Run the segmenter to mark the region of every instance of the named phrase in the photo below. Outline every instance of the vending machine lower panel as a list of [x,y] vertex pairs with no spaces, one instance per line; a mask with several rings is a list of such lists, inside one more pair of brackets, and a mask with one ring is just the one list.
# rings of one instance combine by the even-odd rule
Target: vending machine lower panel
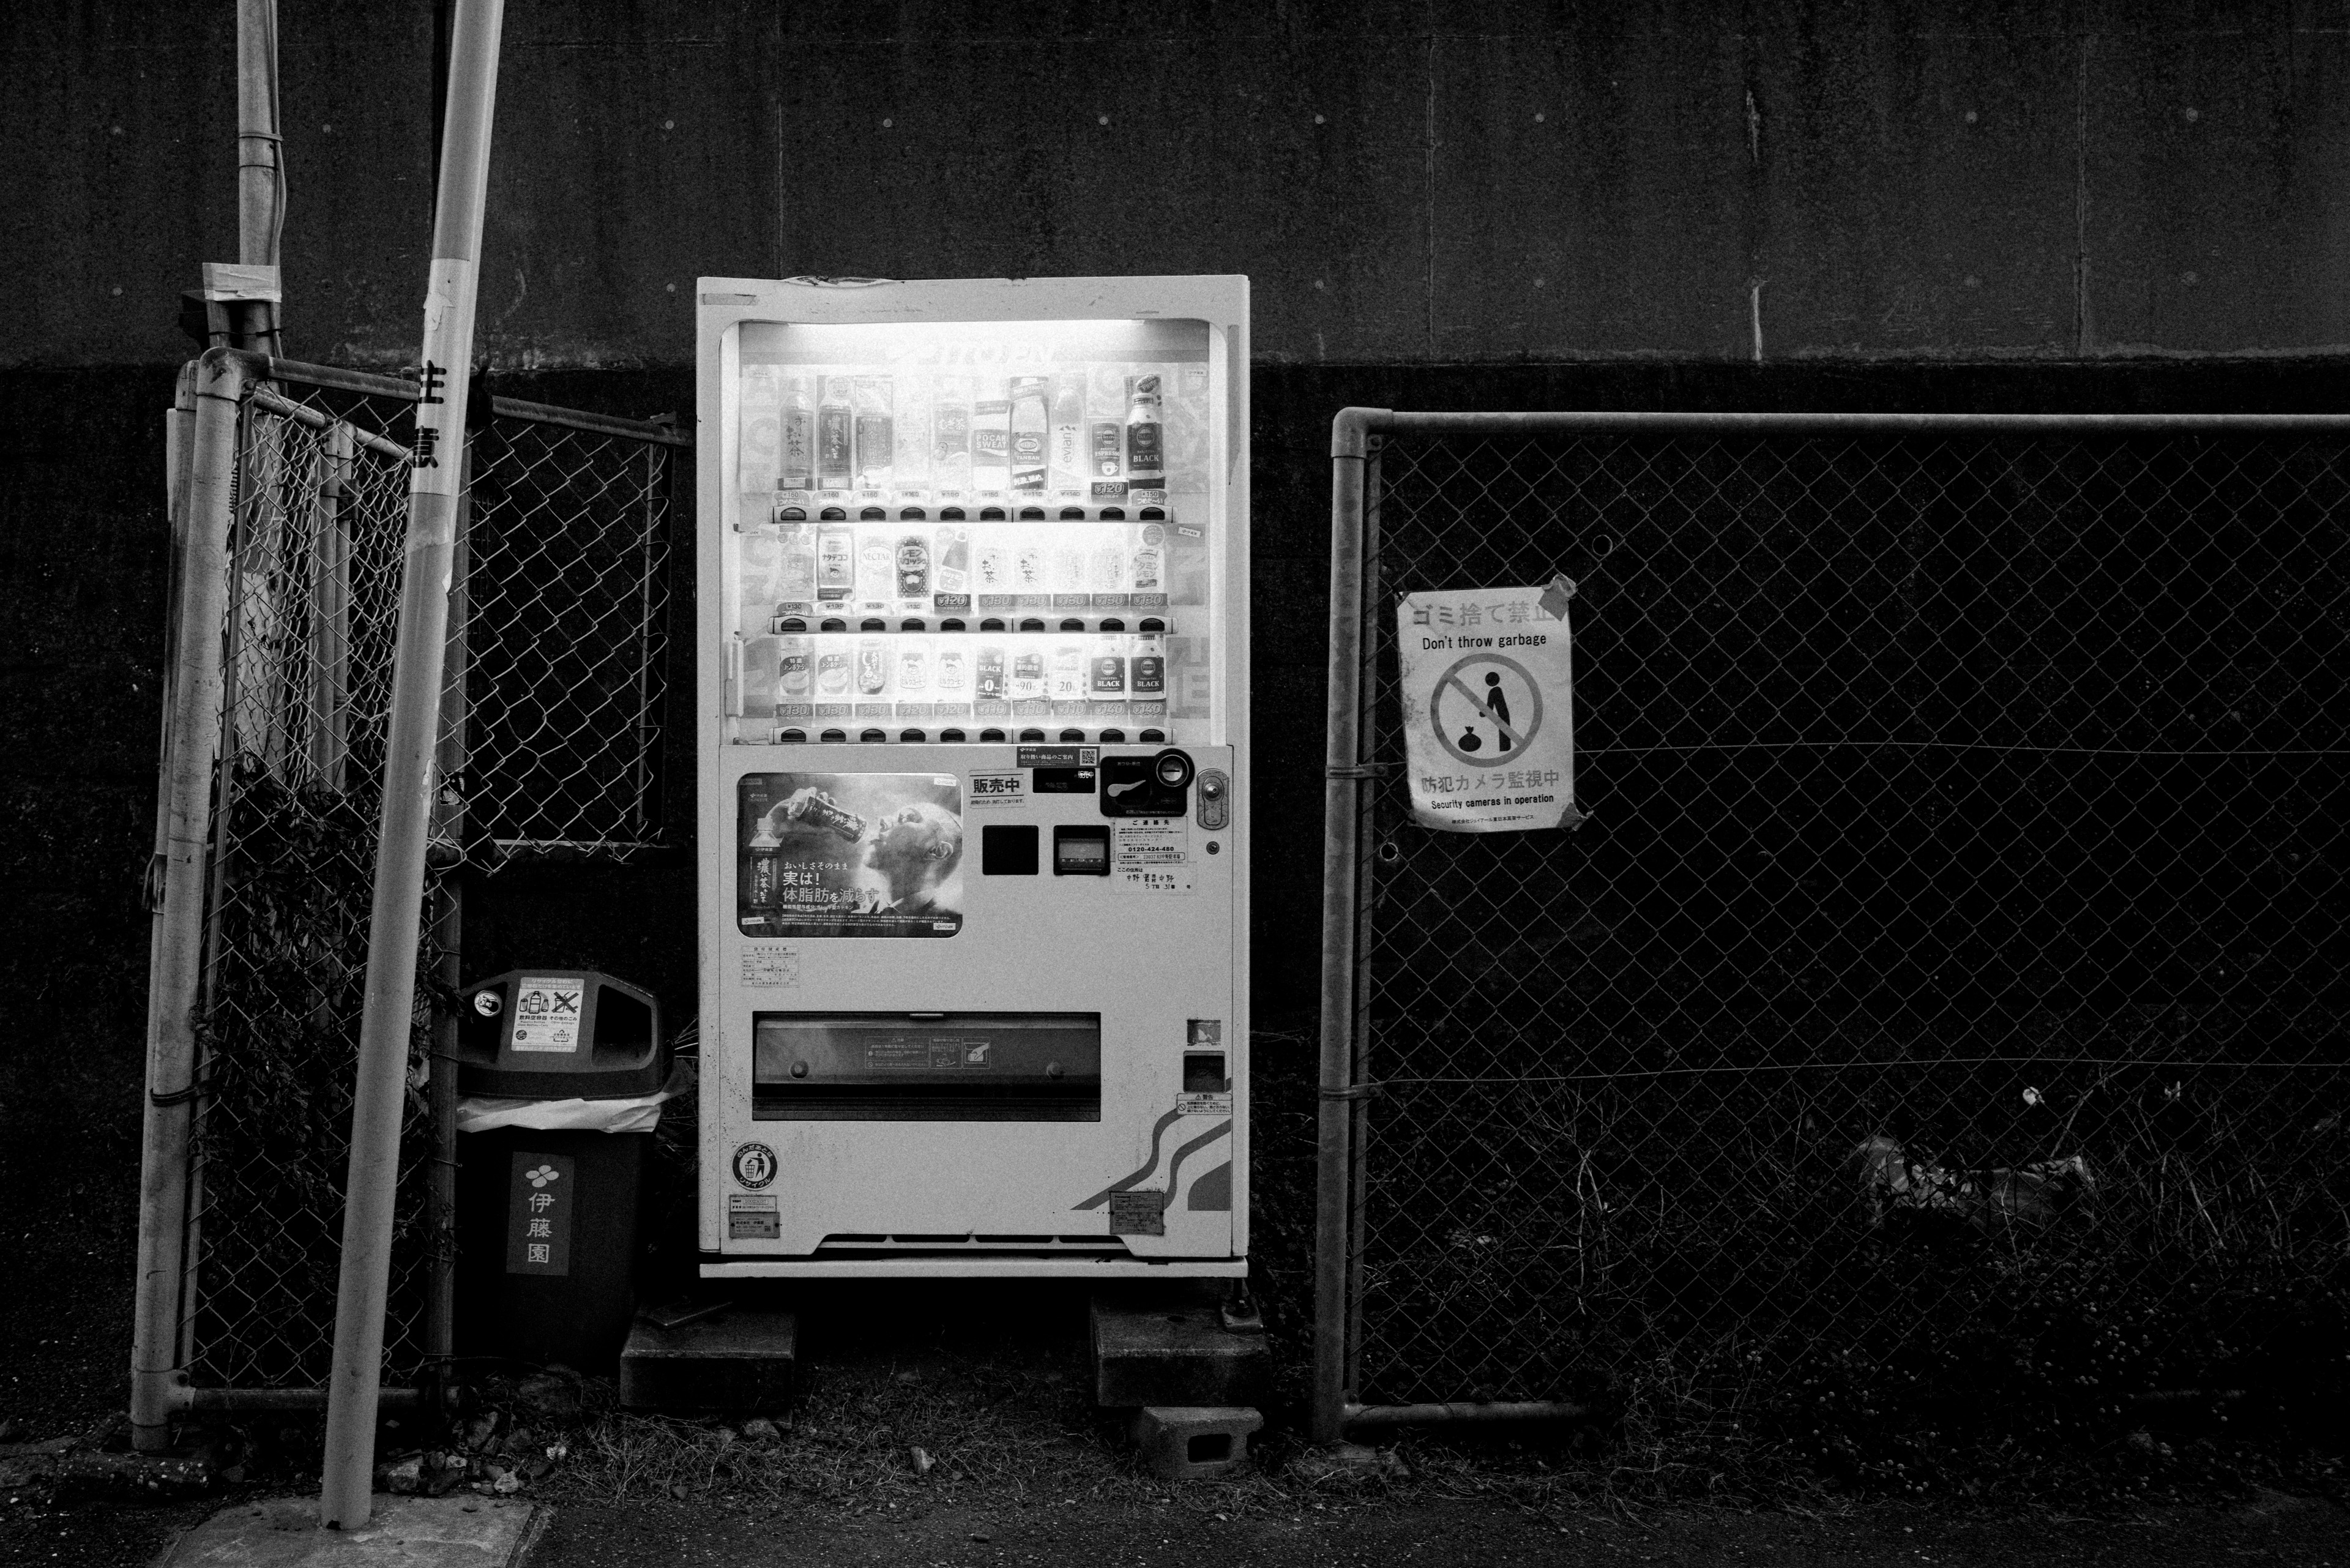
[[718,901],[714,1016],[703,1017],[703,1273],[708,1277],[925,1275],[1243,1276],[1246,1267],[1246,1029],[1236,971],[1233,870],[1246,852],[1230,802],[1226,747],[894,745],[729,746],[717,781],[733,816],[730,846],[704,847]]

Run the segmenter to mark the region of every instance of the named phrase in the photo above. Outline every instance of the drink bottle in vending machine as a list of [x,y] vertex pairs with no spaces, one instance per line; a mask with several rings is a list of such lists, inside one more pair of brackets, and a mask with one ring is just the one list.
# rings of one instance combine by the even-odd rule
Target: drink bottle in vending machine
[[816,416],[807,377],[790,377],[783,402],[779,430],[780,457],[779,489],[802,492],[813,487],[815,467]]
[[814,613],[817,597],[817,533],[807,521],[804,506],[778,508],[777,570],[775,584],[775,618],[806,617]]
[[1160,491],[1165,484],[1159,379],[1157,375],[1144,375],[1134,378],[1125,423],[1128,493]]
[[1053,379],[1050,421],[1050,489],[1057,495],[1081,497],[1088,493],[1091,477],[1086,452],[1085,377],[1079,375],[1059,375]]
[[979,493],[1002,492],[1009,488],[1011,397],[1004,378],[982,376],[972,406],[971,443],[972,485]]
[[901,612],[915,615],[927,614],[931,608],[933,569],[931,536],[922,518],[913,516],[903,520],[896,551],[897,590]]
[[942,495],[959,495],[972,488],[972,410],[969,379],[957,374],[937,378],[931,407],[931,467],[933,482]]
[[854,428],[849,396],[850,377],[831,376],[825,378],[822,398],[816,411],[816,476],[819,489],[847,490],[854,478]]
[[817,596],[820,604],[843,604],[852,597],[856,572],[856,539],[854,528],[847,523],[846,509],[832,507],[823,509],[817,529],[816,561]]
[[1046,410],[1047,379],[1031,376],[1012,378],[1009,417],[1010,488],[1015,492],[1042,492],[1046,488],[1048,466],[1048,418]]
[[934,611],[942,617],[967,611],[972,607],[971,570],[971,549],[968,531],[961,516],[961,508],[950,508],[943,512],[935,534],[933,550]]

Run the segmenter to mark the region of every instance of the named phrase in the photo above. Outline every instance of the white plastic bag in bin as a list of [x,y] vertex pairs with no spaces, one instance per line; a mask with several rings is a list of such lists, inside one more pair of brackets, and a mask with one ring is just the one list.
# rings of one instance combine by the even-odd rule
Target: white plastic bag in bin
[[656,1129],[662,1104],[691,1088],[691,1078],[681,1063],[674,1065],[660,1089],[649,1095],[613,1098],[574,1098],[552,1100],[477,1096],[461,1096],[458,1102],[458,1131],[463,1135],[504,1127],[649,1134]]

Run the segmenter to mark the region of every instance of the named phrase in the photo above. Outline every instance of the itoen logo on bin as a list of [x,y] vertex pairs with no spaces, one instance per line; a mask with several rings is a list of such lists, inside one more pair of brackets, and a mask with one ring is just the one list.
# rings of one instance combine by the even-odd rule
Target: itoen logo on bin
[[510,1274],[568,1276],[576,1167],[571,1157],[518,1150],[512,1155],[505,1272]]

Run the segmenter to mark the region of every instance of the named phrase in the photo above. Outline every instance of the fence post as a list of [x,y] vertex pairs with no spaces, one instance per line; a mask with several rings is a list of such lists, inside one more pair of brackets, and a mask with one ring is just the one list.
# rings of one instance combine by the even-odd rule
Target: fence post
[[[1376,899],[1375,841],[1377,780],[1375,775],[1357,780],[1355,926],[1349,937],[1354,959],[1354,1009],[1350,1018],[1349,1135],[1345,1349],[1341,1384],[1351,1399],[1358,1394],[1364,1307],[1363,1270],[1367,1228],[1369,1101],[1368,1024],[1372,975],[1373,910]],[[1357,607],[1368,611],[1357,618],[1362,631],[1357,658],[1357,753],[1371,774],[1380,752],[1377,721],[1377,649],[1381,606],[1379,520],[1381,457],[1386,439],[1374,434],[1367,439],[1362,486]]]
[[351,426],[338,420],[328,428],[322,450],[317,493],[317,522],[312,543],[315,582],[312,616],[311,763],[324,786],[338,794],[345,790],[348,744],[349,668],[353,475],[358,447]]
[[478,266],[504,0],[457,0],[451,53],[451,78],[424,327],[422,380],[416,413],[417,450],[411,484],[351,1137],[321,1499],[321,1522],[355,1530],[369,1521],[401,1116],[405,1094],[442,685],[463,446],[465,438]]
[[193,1011],[203,961],[206,854],[222,722],[223,633],[227,606],[227,548],[234,505],[239,416],[247,379],[246,363],[234,354],[215,348],[199,361],[176,629],[166,802],[159,844],[161,891],[151,957],[130,1409],[134,1447],[146,1453],[167,1449],[178,1358],[196,1051]]
[[[432,834],[446,860],[435,888],[433,948],[438,982],[452,994],[461,986],[464,847],[474,836],[469,815],[474,783],[466,775],[470,763],[470,532],[474,442],[467,441],[455,530],[437,762],[441,790]],[[427,1263],[426,1386],[434,1413],[442,1411],[454,1354],[455,1212],[458,1168],[458,1021],[454,1012],[443,1012],[434,1022],[427,1085],[431,1141],[427,1209]],[[487,415],[486,399],[473,409],[477,417]]]
[[1356,969],[1355,953],[1360,760],[1358,749],[1362,630],[1363,512],[1366,443],[1369,431],[1387,418],[1384,411],[1348,408],[1334,420],[1331,562],[1319,1078],[1314,1375],[1310,1402],[1310,1434],[1316,1443],[1335,1442],[1344,1434],[1351,1194]]

